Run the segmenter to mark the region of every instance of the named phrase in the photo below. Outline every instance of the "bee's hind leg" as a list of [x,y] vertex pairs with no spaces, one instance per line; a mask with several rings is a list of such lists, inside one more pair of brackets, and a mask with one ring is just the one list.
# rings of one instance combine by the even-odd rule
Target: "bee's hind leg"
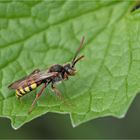
[[46,84],[45,82],[39,93],[37,94],[36,95],[36,96],[33,102],[32,103],[32,104],[28,112],[29,115],[31,113],[33,109],[35,104],[43,92],[47,85]]

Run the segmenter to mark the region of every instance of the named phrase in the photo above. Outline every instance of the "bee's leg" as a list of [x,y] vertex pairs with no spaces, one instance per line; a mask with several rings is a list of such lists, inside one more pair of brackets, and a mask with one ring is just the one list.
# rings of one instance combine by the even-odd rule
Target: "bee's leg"
[[68,75],[65,71],[64,75],[64,79],[68,80]]
[[73,105],[70,103],[66,100],[65,100],[61,94],[61,92],[56,88],[54,84],[52,84],[51,87],[52,91],[58,96],[60,100],[64,102],[65,105],[69,106]]
[[33,109],[35,104],[43,92],[46,87],[46,83],[45,82],[39,93],[37,94],[36,95],[36,96],[28,112],[29,113],[31,113]]
[[61,97],[61,92],[56,88],[54,84],[52,84],[51,87],[52,90],[62,101],[63,99],[62,95]]
[[21,97],[18,96],[17,98],[22,105]]

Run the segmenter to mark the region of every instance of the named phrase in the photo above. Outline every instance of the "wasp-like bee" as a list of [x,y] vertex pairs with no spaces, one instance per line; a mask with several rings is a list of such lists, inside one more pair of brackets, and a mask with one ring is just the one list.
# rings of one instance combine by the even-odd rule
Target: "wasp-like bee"
[[30,109],[29,108],[29,113],[32,111],[34,106],[36,102],[43,92],[46,87],[50,84],[51,84],[51,88],[58,97],[62,98],[60,91],[57,89],[55,85],[58,83],[59,83],[64,80],[67,80],[69,76],[71,76],[75,75],[76,71],[75,66],[76,63],[84,57],[83,55],[77,58],[78,55],[83,45],[84,40],[84,36],[81,41],[80,46],[77,50],[74,56],[74,57],[71,62],[63,65],[56,64],[51,66],[48,70],[44,71],[42,71],[38,69],[34,70],[31,74],[17,81],[16,81],[8,86],[8,88],[15,89],[16,91],[16,96],[19,98],[25,95],[31,91],[35,89],[39,86],[42,85],[42,87],[39,93],[35,95],[37,96],[36,97],[33,102]]

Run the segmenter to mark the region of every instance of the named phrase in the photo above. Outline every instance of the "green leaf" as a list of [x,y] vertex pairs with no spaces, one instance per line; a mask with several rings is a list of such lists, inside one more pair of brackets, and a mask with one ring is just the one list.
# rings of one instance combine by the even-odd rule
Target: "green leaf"
[[[11,119],[13,128],[17,128],[37,117],[48,112],[54,112],[66,114],[70,114],[73,126],[75,126],[92,119],[105,116],[114,116],[119,118],[123,118],[137,93],[140,91],[140,44],[140,11],[138,10],[131,12],[132,8],[134,7],[135,3],[131,1],[103,1],[105,0],[97,1],[73,1],[69,0],[65,1],[18,1],[1,1],[0,4],[0,117],[7,117]],[[28,111],[35,97],[37,91],[39,91],[40,87],[35,91],[33,91],[22,98],[21,103],[15,96],[15,91],[10,90],[6,87],[11,83],[27,75],[37,68],[42,69],[47,69],[53,64],[63,64],[71,60],[80,43],[82,36],[85,36],[85,42],[81,54],[85,54],[85,59],[77,64],[76,66],[78,73],[73,77],[69,77],[69,80],[62,83],[57,86],[66,102],[59,100],[48,87],[37,103],[32,113],[29,116]]]

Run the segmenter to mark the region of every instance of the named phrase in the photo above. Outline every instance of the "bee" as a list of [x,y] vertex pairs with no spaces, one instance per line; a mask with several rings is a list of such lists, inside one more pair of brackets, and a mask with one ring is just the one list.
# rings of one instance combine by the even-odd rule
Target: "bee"
[[25,77],[19,80],[14,82],[8,86],[8,88],[16,90],[16,95],[18,99],[19,99],[25,95],[33,90],[35,90],[38,86],[42,85],[42,87],[39,92],[40,93],[37,93],[35,98],[28,112],[29,113],[33,111],[34,106],[41,95],[46,87],[50,84],[51,84],[51,88],[54,93],[61,99],[63,99],[62,95],[61,97],[61,92],[57,89],[56,85],[64,80],[68,80],[69,75],[70,76],[74,76],[76,73],[75,64],[85,56],[83,55],[77,58],[78,55],[83,45],[84,41],[84,36],[81,41],[80,45],[75,54],[71,62],[63,65],[57,64],[53,65],[47,70],[42,71],[39,69],[34,70],[32,73]]

